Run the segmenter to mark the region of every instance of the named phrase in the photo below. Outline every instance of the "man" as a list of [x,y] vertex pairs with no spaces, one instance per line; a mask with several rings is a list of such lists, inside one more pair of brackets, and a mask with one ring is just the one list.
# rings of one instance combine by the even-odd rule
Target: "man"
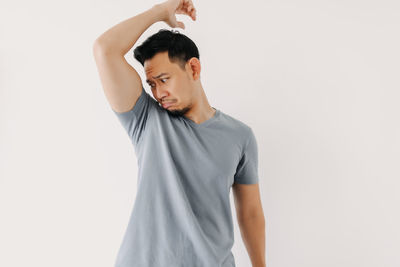
[[175,14],[185,14],[196,20],[196,10],[190,0],[171,0],[154,6],[150,9],[118,24],[104,33],[95,41],[93,51],[104,91],[112,109],[130,137],[138,160],[138,190],[128,226],[115,263],[115,267],[235,267],[235,261],[231,250],[234,240],[229,195],[232,186],[240,231],[251,260],[253,267],[265,267],[265,223],[259,194],[257,164],[257,143],[251,128],[209,104],[201,83],[199,53],[192,40],[176,31],[162,30],[151,36],[140,46],[134,50],[134,56],[143,65],[153,98],[144,89],[140,76],[126,61],[124,56],[147,28],[157,21],[163,21],[172,27],[186,27],[176,20]]

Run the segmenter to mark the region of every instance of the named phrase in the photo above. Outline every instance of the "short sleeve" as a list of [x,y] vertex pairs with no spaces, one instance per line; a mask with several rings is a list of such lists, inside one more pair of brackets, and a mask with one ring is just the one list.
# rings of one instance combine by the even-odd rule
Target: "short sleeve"
[[257,142],[254,134],[251,127],[248,135],[246,144],[243,151],[242,156],[238,164],[234,178],[234,183],[245,184],[253,184],[258,183],[259,179],[258,174],[258,151]]
[[151,109],[155,108],[155,100],[145,91],[142,86],[142,90],[141,94],[134,105],[131,109],[125,112],[118,112],[112,109],[113,112],[115,113],[121,124],[126,131],[133,144],[136,146],[139,142],[145,129],[148,122],[151,118]]

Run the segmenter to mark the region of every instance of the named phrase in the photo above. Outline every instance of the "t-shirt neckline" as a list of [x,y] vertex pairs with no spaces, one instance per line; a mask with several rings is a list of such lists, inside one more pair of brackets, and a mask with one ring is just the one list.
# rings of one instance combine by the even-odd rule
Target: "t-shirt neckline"
[[184,115],[182,116],[187,122],[195,127],[199,128],[200,127],[204,127],[208,125],[214,121],[216,120],[220,113],[219,109],[217,109],[214,107],[212,107],[215,111],[214,115],[210,118],[203,122],[198,124]]

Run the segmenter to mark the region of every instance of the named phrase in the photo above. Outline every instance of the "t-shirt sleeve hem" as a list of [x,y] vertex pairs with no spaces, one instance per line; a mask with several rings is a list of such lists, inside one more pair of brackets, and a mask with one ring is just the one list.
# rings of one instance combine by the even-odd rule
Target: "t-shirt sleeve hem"
[[122,114],[132,113],[136,114],[140,108],[141,105],[142,107],[144,100],[145,102],[146,93],[142,85],[141,95],[140,93],[140,95],[133,106],[128,110],[124,112],[118,112],[111,108],[114,113],[118,115],[124,115]]

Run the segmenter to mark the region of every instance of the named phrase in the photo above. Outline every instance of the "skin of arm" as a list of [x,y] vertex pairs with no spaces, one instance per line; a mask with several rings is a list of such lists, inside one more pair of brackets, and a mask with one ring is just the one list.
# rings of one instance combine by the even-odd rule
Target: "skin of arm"
[[184,14],[190,16],[194,21],[196,17],[196,11],[190,0],[169,0],[163,3],[155,5],[146,11],[123,21],[109,29],[98,37],[93,44],[93,53],[106,97],[113,110],[120,112],[124,112],[131,109],[141,94],[142,84],[141,78],[137,72],[126,60],[124,56],[133,46],[146,29],[156,22],[163,21],[172,27],[184,27],[183,23],[176,20],[175,14]]
[[[185,14],[196,20],[196,10],[190,0],[169,0],[163,3],[155,5],[148,10],[135,16],[125,20],[109,29],[96,39],[93,46],[93,50],[107,97],[114,110],[121,112],[128,110],[140,95],[140,90],[142,85],[140,77],[134,69],[125,61],[124,56],[134,45],[142,34],[146,30],[153,24],[159,21],[163,21],[172,27],[179,27],[184,29],[185,25],[181,22],[176,20],[175,14]],[[247,185],[235,184],[232,188],[234,194],[238,220],[244,242],[250,256],[253,267],[265,267],[265,223],[259,194],[258,185]]]
[[266,267],[265,252],[265,222],[259,190],[259,184],[240,184],[234,183],[232,187],[237,218],[242,238],[249,255],[253,267]]
[[131,49],[146,29],[156,22],[163,21],[172,27],[178,27],[185,28],[184,24],[180,21],[177,21],[175,14],[185,14],[189,16],[194,20],[196,19],[196,10],[193,5],[191,0],[169,0],[159,4],[154,4],[151,8],[135,16],[125,20],[114,26],[98,37],[95,42],[94,47],[101,48],[100,50],[106,51],[117,54],[124,55]]
[[94,49],[100,50],[109,54],[113,54],[124,55],[130,50],[144,32],[146,30],[154,23],[160,21],[163,15],[161,9],[154,6],[153,7],[135,16],[125,20],[116,25],[109,29],[97,38],[94,45]]

